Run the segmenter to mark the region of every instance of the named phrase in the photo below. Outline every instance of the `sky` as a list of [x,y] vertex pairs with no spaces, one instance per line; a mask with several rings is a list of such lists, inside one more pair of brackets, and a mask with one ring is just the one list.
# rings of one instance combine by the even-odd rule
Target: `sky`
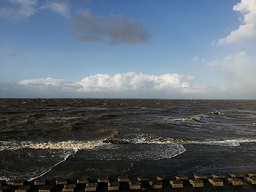
[[0,98],[152,98],[175,99],[256,99],[256,0],[196,0],[192,1],[184,0],[142,0],[138,1],[122,0],[0,0]]

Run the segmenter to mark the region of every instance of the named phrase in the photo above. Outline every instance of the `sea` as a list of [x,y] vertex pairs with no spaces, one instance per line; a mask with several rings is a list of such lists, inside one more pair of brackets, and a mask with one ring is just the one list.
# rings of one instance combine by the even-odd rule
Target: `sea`
[[[256,171],[256,100],[186,100],[152,99],[0,99],[0,178],[9,181],[20,179],[32,180],[38,178],[70,178],[87,177],[91,178],[104,177],[114,177],[125,175],[135,179],[138,175],[152,178],[158,175],[164,175],[171,177],[178,175],[187,175],[192,177],[194,173],[199,172],[210,176],[211,173],[221,173],[226,175],[230,172],[239,172],[245,174],[250,171]],[[256,189],[246,184],[244,191],[252,191]]]

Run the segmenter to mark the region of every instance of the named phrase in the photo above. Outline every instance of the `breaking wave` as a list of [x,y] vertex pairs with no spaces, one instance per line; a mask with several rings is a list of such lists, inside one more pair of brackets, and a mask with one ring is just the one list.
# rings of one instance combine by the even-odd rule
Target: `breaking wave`
[[73,150],[88,149],[92,149],[105,145],[107,145],[107,143],[104,143],[103,140],[91,141],[78,141],[68,140],[70,141],[52,142],[54,141],[44,142],[38,142],[24,141],[20,142],[14,141],[0,141],[0,151],[7,150],[16,150],[28,148],[31,149],[42,149],[61,150]]
[[256,143],[256,139],[245,139],[241,138],[237,139],[208,139],[202,140],[182,139],[166,138],[155,135],[144,134],[134,135],[136,134],[132,134],[130,135],[125,136],[127,137],[119,138],[115,137],[104,141],[105,142],[115,144],[157,144],[161,145],[168,144],[190,144],[209,145],[229,146],[231,146],[235,147],[240,146],[241,143]]
[[235,147],[239,146],[243,143],[256,143],[256,139],[235,139],[219,140],[213,140],[207,139],[209,140],[199,141],[180,141],[184,144],[202,144],[211,145],[228,146]]

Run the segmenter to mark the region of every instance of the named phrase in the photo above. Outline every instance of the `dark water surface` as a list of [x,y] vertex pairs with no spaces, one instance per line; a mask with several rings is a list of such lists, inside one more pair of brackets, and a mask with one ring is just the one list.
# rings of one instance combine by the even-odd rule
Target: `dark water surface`
[[0,179],[10,180],[20,178],[30,179],[42,176],[48,178],[62,177],[75,178],[82,176],[94,177],[127,175],[131,177],[138,175],[146,175],[152,178],[158,174],[172,176],[179,174],[186,174],[190,176],[195,172],[203,172],[207,174],[214,172],[228,173],[230,171],[238,171],[243,173],[256,170],[256,101],[232,100],[158,100],[136,99],[0,99]]

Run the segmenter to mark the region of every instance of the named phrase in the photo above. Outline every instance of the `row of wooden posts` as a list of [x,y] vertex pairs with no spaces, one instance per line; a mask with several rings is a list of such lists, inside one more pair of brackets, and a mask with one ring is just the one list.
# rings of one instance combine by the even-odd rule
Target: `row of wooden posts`
[[76,183],[72,183],[67,179],[56,179],[54,184],[50,184],[46,179],[37,179],[33,181],[33,184],[27,182],[23,180],[16,180],[11,183],[10,184],[3,180],[0,180],[0,192],[7,192],[12,187],[16,187],[14,192],[28,192],[36,186],[38,187],[38,192],[54,192],[54,187],[63,185],[62,192],[74,192],[78,186],[83,186],[85,191],[97,191],[98,187],[104,183],[107,187],[107,191],[116,191],[120,190],[120,185],[126,183],[130,190],[141,190],[142,185],[146,183],[153,189],[162,189],[164,183],[169,183],[171,187],[176,189],[184,187],[184,182],[188,182],[195,188],[200,188],[204,187],[205,182],[207,181],[214,187],[224,187],[224,180],[227,180],[231,185],[236,186],[243,186],[245,181],[253,185],[256,185],[256,172],[250,172],[245,175],[240,173],[234,172],[230,172],[228,176],[218,173],[211,174],[209,178],[205,175],[200,173],[195,173],[193,178],[190,178],[184,175],[177,175],[174,179],[170,179],[166,176],[157,176],[155,180],[151,180],[147,177],[137,177],[136,181],[130,179],[126,176],[119,176],[116,181],[110,182],[109,177],[99,177],[96,182],[92,182],[87,178],[80,178],[76,180]]

